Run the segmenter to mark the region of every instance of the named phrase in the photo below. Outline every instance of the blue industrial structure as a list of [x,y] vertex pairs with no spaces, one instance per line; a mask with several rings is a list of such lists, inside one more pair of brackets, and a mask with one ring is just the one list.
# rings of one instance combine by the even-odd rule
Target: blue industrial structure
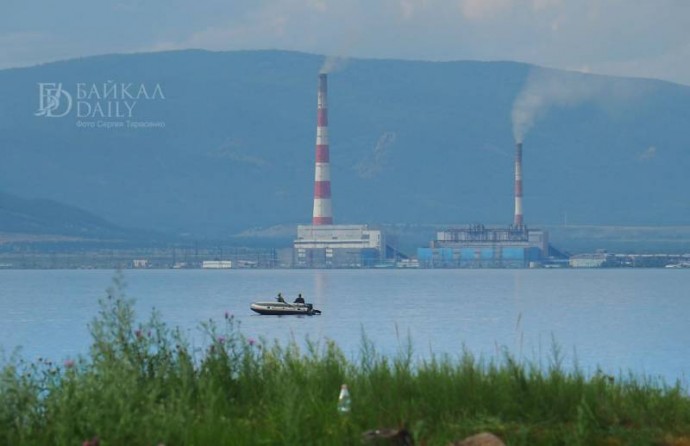
[[417,255],[420,266],[425,267],[505,268],[520,268],[538,264],[548,256],[548,233],[541,230],[530,230],[524,225],[505,228],[487,228],[482,225],[471,225],[466,228],[454,228],[438,232],[436,239],[431,242],[429,248],[418,248]]

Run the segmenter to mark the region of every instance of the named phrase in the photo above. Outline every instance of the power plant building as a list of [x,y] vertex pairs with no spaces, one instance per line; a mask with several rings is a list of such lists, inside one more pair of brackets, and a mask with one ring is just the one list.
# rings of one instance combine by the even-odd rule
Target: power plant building
[[299,225],[297,229],[297,237],[293,245],[293,266],[309,268],[352,267],[370,267],[380,262],[385,257],[386,247],[383,233],[379,230],[371,229],[365,225],[333,225],[330,168],[330,161],[328,133],[327,92],[327,75],[321,72],[318,77],[316,146],[315,163],[315,177],[313,205],[312,225]]
[[366,225],[299,225],[297,231],[297,238],[294,242],[294,265],[298,267],[372,267],[382,259],[385,252],[385,240],[382,231],[370,228]]
[[510,226],[506,228],[487,228],[482,225],[470,225],[469,227],[449,229],[439,232],[428,248],[418,248],[417,253],[420,266],[427,267],[504,268],[519,268],[526,267],[535,262],[539,262],[548,256],[549,249],[548,232],[540,230],[531,230],[524,226]]

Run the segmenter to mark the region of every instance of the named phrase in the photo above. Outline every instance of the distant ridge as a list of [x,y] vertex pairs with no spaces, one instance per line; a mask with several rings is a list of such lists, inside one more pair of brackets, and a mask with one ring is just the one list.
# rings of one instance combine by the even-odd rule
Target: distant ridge
[[10,237],[9,234],[22,234],[26,240],[50,240],[52,235],[55,240],[80,240],[130,238],[134,233],[106,221],[86,211],[50,200],[42,199],[27,199],[0,192],[0,233],[11,240],[15,241],[16,237]]
[[[249,229],[310,222],[311,215],[316,114],[316,78],[323,56],[285,51],[214,52],[189,50],[169,52],[97,56],[0,71],[0,189],[14,195],[42,197],[78,207],[115,225],[199,237],[226,237]],[[336,223],[391,223],[432,224],[512,221],[513,151],[511,108],[535,67],[513,62],[434,62],[352,59],[330,75],[329,101],[333,212]],[[596,95],[574,101],[570,96],[539,114],[524,144],[524,203],[526,224],[619,225],[690,225],[686,175],[690,162],[690,87],[659,81],[569,73],[585,91],[593,85],[603,86]],[[39,83],[59,83],[77,99],[76,84],[101,85],[108,83],[159,86],[166,99],[141,100],[136,106],[136,120],[165,123],[157,128],[87,128],[78,126],[75,113],[59,118],[39,116]],[[24,218],[11,223],[47,229],[49,221]],[[97,231],[95,222],[75,228],[74,233]],[[56,226],[70,232],[67,222]]]

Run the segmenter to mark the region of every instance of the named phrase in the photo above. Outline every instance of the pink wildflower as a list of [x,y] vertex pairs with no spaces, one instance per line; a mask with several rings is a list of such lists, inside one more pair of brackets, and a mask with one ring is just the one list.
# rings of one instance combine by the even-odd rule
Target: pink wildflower
[[84,440],[84,443],[83,441],[82,446],[100,446],[100,440],[98,436],[94,436],[91,440]]

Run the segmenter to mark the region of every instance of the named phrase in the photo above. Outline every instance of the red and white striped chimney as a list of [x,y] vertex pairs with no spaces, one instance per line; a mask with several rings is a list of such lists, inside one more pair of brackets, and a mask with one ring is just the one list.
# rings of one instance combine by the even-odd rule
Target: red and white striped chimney
[[522,199],[523,195],[522,174],[522,143],[518,142],[516,145],[515,166],[515,205],[514,226],[519,227],[523,226],[523,212]]
[[327,73],[319,73],[318,96],[316,147],[315,178],[313,215],[312,225],[333,225],[331,194],[329,153],[328,132],[327,95]]

